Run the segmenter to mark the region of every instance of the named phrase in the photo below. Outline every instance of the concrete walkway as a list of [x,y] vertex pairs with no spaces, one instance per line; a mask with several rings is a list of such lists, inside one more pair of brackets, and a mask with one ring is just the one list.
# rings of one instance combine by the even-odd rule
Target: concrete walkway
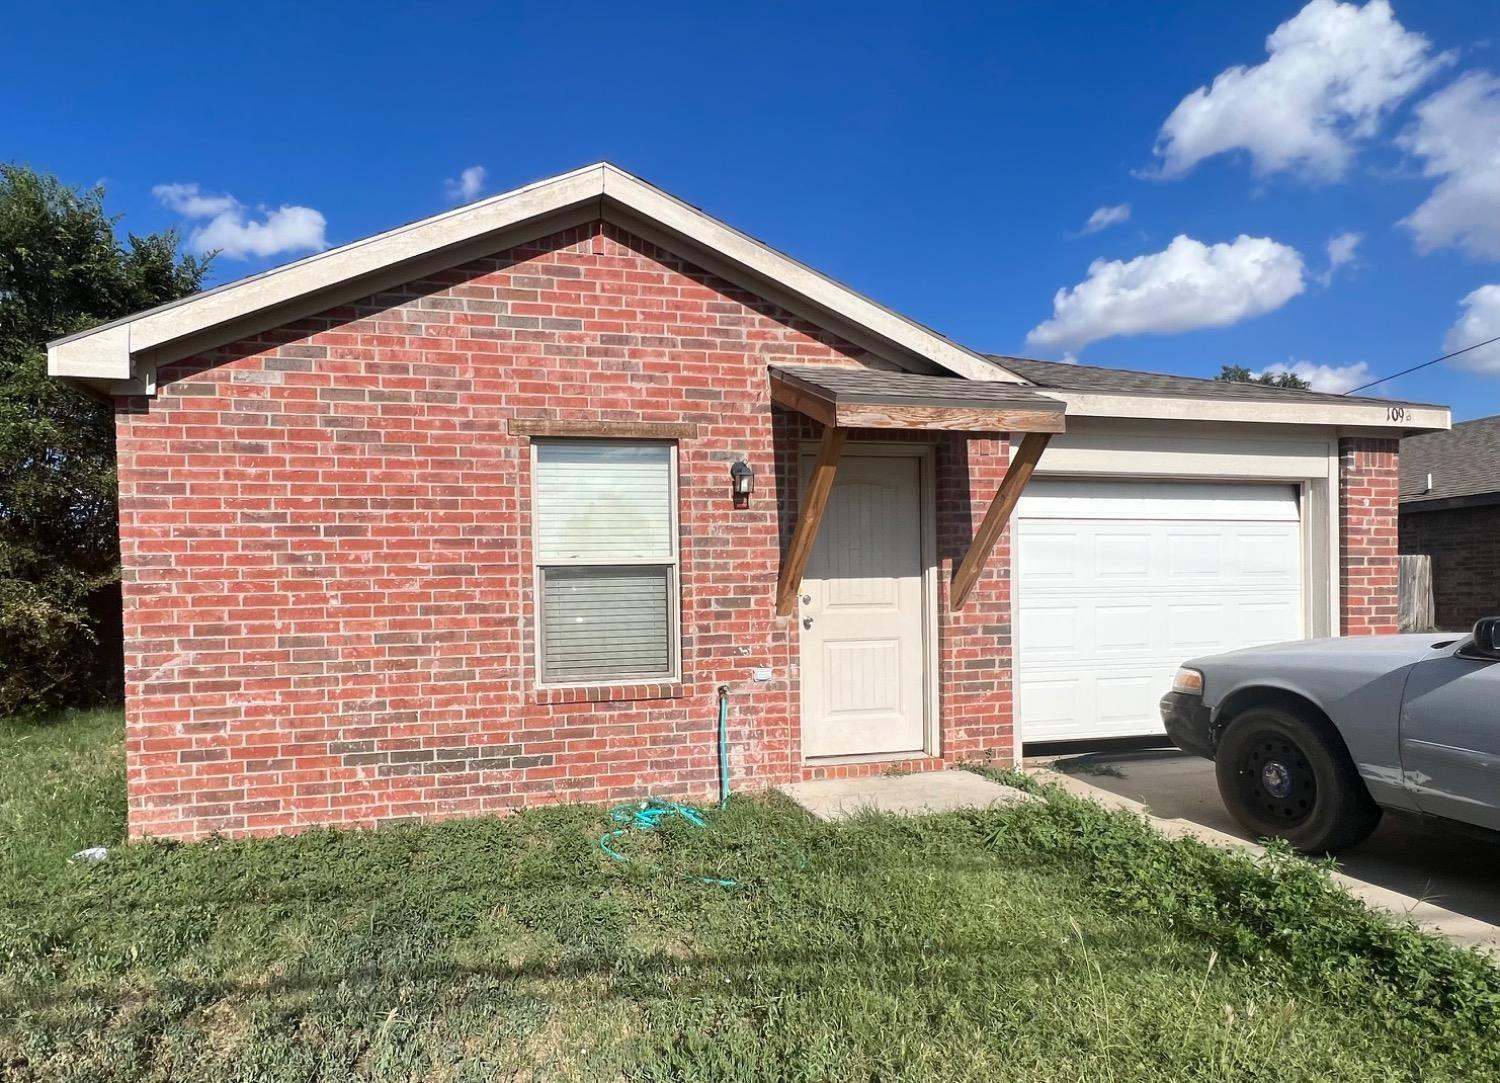
[[902,815],[916,815],[968,808],[986,808],[1036,800],[1032,795],[963,770],[944,770],[903,775],[821,780],[790,784],[781,790],[819,819],[834,820],[869,811]]
[[[1483,920],[1447,909],[1413,896],[1336,871],[1333,880],[1368,906],[1388,913],[1399,919],[1408,919],[1426,931],[1442,936],[1461,946],[1475,948],[1500,957],[1500,927]],[[1074,795],[1090,799],[1107,808],[1123,810],[1146,816],[1161,833],[1170,837],[1191,837],[1213,845],[1241,848],[1257,854],[1265,852],[1255,843],[1187,818],[1156,816],[1147,805],[1111,791],[1112,778],[1059,772],[1048,766],[1033,765],[1027,768],[1028,773],[1042,783],[1053,784]]]

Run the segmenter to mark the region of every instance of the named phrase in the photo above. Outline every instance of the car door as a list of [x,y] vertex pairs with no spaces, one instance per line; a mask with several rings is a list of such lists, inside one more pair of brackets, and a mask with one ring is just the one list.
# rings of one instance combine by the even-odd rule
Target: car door
[[1400,749],[1404,782],[1422,812],[1500,830],[1500,660],[1458,650],[1424,660],[1414,665],[1404,691],[1400,727]]

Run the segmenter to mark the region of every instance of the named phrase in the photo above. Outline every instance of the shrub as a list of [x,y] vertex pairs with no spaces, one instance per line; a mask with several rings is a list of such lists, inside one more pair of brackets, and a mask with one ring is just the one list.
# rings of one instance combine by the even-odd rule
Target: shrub
[[196,291],[207,269],[208,260],[179,256],[172,231],[120,241],[103,206],[103,188],[80,191],[26,167],[0,164],[0,713],[98,701],[118,693],[117,635],[99,629],[118,609],[118,554],[112,406],[46,375],[47,341]]

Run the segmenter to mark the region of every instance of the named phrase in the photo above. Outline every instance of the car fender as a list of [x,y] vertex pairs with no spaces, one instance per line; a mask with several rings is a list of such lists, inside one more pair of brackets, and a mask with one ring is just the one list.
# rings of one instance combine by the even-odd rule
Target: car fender
[[1312,669],[1287,673],[1250,672],[1227,674],[1212,688],[1211,720],[1216,736],[1251,695],[1267,692],[1290,696],[1313,706],[1326,717],[1343,742],[1373,799],[1382,806],[1414,810],[1415,804],[1404,785],[1400,759],[1399,732],[1401,699],[1414,662],[1376,675]]

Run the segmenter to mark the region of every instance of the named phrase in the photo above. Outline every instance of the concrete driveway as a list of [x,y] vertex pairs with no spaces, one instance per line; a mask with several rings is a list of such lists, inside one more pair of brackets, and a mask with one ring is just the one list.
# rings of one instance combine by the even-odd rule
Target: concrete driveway
[[[1491,925],[1500,925],[1500,845],[1397,816],[1386,815],[1371,839],[1339,856],[1340,868],[1353,878],[1410,896]],[[1099,753],[1059,759],[1051,767],[1087,785],[1146,805],[1154,816],[1183,820],[1242,838],[1250,838],[1228,814],[1218,794],[1212,762],[1173,751]]]

